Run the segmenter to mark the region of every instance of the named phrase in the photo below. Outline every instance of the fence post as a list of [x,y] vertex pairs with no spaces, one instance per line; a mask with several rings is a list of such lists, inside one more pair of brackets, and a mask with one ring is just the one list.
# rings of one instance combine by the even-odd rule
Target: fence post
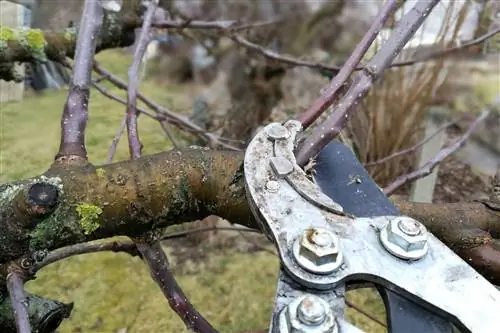
[[[432,203],[434,191],[439,169],[437,165],[432,173],[426,177],[419,179],[413,183],[410,198],[411,201],[418,202]],[[424,145],[422,146],[418,162],[417,168],[421,167],[437,154],[441,149],[444,143],[446,136],[446,131],[441,131]],[[437,131],[438,128],[443,124],[446,111],[448,111],[444,108],[438,107],[430,107],[427,118],[425,132],[425,137],[428,137]]]

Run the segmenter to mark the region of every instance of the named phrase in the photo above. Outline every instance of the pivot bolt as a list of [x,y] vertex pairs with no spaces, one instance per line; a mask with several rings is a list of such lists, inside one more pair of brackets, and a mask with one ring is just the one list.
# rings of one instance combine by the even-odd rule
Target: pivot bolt
[[402,259],[411,260],[419,260],[427,254],[429,247],[427,239],[427,231],[424,225],[418,221],[409,217],[404,216],[392,219],[380,232],[380,240],[385,249],[393,255]]
[[329,274],[335,271],[342,265],[343,259],[342,254],[339,249],[338,238],[333,232],[323,228],[311,228],[304,231],[304,232],[295,242],[293,246],[293,255],[298,264],[304,269],[312,273],[319,274]]
[[290,133],[287,128],[282,125],[278,124],[273,125],[270,129],[269,127],[268,134],[269,138],[275,140],[287,139],[290,135]]
[[276,192],[278,191],[280,186],[279,182],[274,180],[271,180],[266,183],[266,189],[270,192]]

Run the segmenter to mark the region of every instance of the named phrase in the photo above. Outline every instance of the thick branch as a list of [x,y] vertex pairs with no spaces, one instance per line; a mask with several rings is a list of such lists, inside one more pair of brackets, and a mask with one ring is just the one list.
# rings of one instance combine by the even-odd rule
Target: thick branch
[[[30,62],[51,60],[59,62],[63,60],[67,57],[73,58],[75,54],[76,42],[78,31],[73,28],[68,28],[63,31],[44,31],[37,29],[27,29],[19,30],[0,25],[0,65],[5,65],[17,62]],[[96,52],[107,49],[123,47],[132,45],[135,37],[134,30],[141,22],[139,15],[140,8],[138,5],[140,1],[133,0],[129,2],[131,6],[125,6],[121,12],[117,13],[109,11],[105,11],[102,27],[96,42]],[[2,79],[4,73],[0,72]]]
[[[0,264],[37,251],[53,249],[82,242],[119,235],[138,236],[144,232],[153,229],[201,219],[209,215],[217,215],[235,223],[258,229],[246,200],[242,170],[241,171],[243,154],[229,151],[211,151],[203,149],[193,149],[182,151],[171,151],[141,158],[136,160],[108,165],[97,168],[89,164],[67,168],[55,164],[45,175],[19,183],[6,185],[0,188],[0,221],[12,221],[12,223],[0,223]],[[13,203],[20,194],[26,192],[34,184],[49,184],[56,187],[59,193],[57,204],[50,213],[31,219],[30,223],[16,224],[16,216],[23,216],[22,211],[13,208]]]

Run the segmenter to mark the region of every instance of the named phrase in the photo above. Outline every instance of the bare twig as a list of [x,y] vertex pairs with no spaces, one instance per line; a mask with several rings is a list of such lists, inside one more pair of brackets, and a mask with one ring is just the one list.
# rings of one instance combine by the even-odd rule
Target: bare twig
[[72,256],[91,253],[108,251],[117,252],[125,252],[133,256],[141,256],[134,243],[129,241],[111,241],[113,242],[99,243],[81,243],[61,248],[51,252],[40,262],[34,265],[30,269],[30,273],[34,274],[35,273],[44,267]]
[[411,153],[415,151],[424,145],[438,134],[452,125],[456,123],[456,121],[452,121],[446,123],[438,128],[436,131],[413,146],[396,152],[392,154],[375,161],[371,162],[365,164],[365,167],[373,166],[381,164],[386,162],[394,158],[407,154]]
[[74,68],[68,96],[64,109],[61,121],[61,136],[59,152],[56,156],[57,159],[63,156],[77,156],[87,160],[87,154],[85,146],[85,131],[88,119],[88,101],[90,93],[91,76],[93,57],[103,17],[103,10],[99,2],[86,0],[84,4],[83,13],[77,40],[74,62]]
[[[91,253],[108,251],[117,252],[125,252],[133,256],[140,256],[140,254],[137,250],[135,243],[131,241],[109,241],[111,242],[99,243],[88,242],[72,245],[55,250],[49,253],[41,262],[37,263],[31,267],[29,272],[32,276],[41,269],[49,265],[72,256]],[[167,240],[185,237],[192,234],[213,231],[232,231],[242,233],[246,232],[255,233],[261,233],[261,231],[259,230],[243,227],[234,226],[230,227],[224,227],[213,226],[209,227],[206,227],[169,233],[160,238],[163,240]]]
[[[152,118],[161,119],[170,123],[181,129],[194,134],[206,141],[207,141],[210,146],[214,146],[218,145],[226,149],[239,151],[240,149],[224,142],[227,141],[212,133],[209,133],[189,120],[188,118],[169,110],[138,92],[136,97],[140,100],[148,107],[158,114]],[[122,80],[94,62],[94,70],[99,74],[104,76],[113,84],[117,87],[124,90],[128,89],[127,84]],[[137,110],[143,113],[148,113],[144,111],[137,106]],[[120,98],[114,97],[116,101],[121,102]]]
[[[397,26],[388,40],[383,44],[381,48],[370,60],[367,64],[364,70],[356,75],[350,88],[338,103],[332,115],[320,126],[314,130],[301,146],[297,153],[297,162],[301,165],[305,165],[310,158],[317,155],[325,145],[337,136],[344,127],[350,115],[356,110],[357,106],[367,93],[375,81],[380,77],[384,70],[388,67],[404,46],[420,26],[439,0],[433,0],[419,2],[399,21]],[[329,96],[326,94],[320,97],[320,99],[330,100]]]
[[27,302],[24,287],[24,282],[20,274],[14,269],[9,269],[6,283],[15,317],[16,325],[18,333],[31,333],[31,328],[29,320],[29,316],[27,306]]
[[387,327],[387,325],[366,311],[350,301],[346,299],[345,300],[345,304],[349,307],[355,310],[368,318],[378,324],[383,327]]
[[189,301],[180,287],[177,283],[169,267],[167,258],[160,244],[158,241],[150,245],[142,241],[136,240],[136,244],[139,251],[142,255],[143,259],[147,264],[150,270],[151,275],[153,279],[158,285],[167,299],[171,307],[179,316],[183,321],[188,329],[198,333],[217,333],[217,331],[194,307]]
[[143,23],[139,38],[137,43],[132,62],[128,73],[129,81],[127,93],[127,127],[129,147],[130,154],[132,159],[138,159],[141,155],[142,145],[140,142],[137,123],[137,119],[138,113],[136,109],[137,99],[137,93],[139,82],[138,71],[148,44],[150,40],[149,32],[155,11],[158,4],[158,0],[150,1]]
[[421,62],[428,61],[434,59],[443,57],[461,51],[470,47],[478,45],[482,43],[491,38],[500,32],[500,28],[497,28],[473,40],[464,43],[458,46],[448,48],[429,53],[421,57],[419,57],[405,61],[398,62],[391,65],[391,67],[400,67],[412,65]]
[[372,24],[361,40],[353,51],[336,76],[334,76],[331,82],[326,88],[322,94],[322,96],[314,101],[305,112],[300,115],[298,119],[302,124],[304,129],[308,127],[326,110],[328,106],[332,104],[337,97],[337,94],[342,86],[346,83],[349,77],[353,72],[371,45],[384,24],[392,15],[398,7],[398,0],[389,0],[383,5]]
[[[311,68],[335,74],[340,71],[342,67],[338,66],[324,64],[319,62],[303,60],[290,55],[281,54],[265,47],[251,42],[239,35],[234,34],[230,37],[234,42],[244,47],[259,53],[260,54],[269,59],[294,66]],[[408,60],[395,62],[390,65],[389,68],[407,66],[450,55],[472,46],[480,44],[499,33],[500,33],[500,27],[486,34],[475,39],[457,46],[433,52],[417,58]],[[367,66],[358,66],[354,69],[357,71],[365,69]]]
[[488,109],[482,112],[476,119],[465,133],[458,140],[448,147],[443,149],[434,157],[417,170],[399,177],[392,183],[385,188],[384,187],[384,192],[387,196],[391,194],[397,189],[401,186],[409,182],[417,179],[422,178],[432,173],[437,164],[446,158],[453,153],[458,149],[464,145],[466,141],[475,130],[480,123],[487,117],[490,112]]
[[195,29],[210,30],[208,29],[225,30],[229,30],[233,32],[257,28],[274,24],[281,22],[284,19],[277,17],[269,20],[245,23],[237,20],[204,21],[198,20],[166,20],[154,22],[152,26],[156,28],[161,28],[163,29],[168,28],[185,29],[183,28]]
[[123,135],[126,129],[127,119],[127,115],[126,113],[119,127],[115,136],[112,140],[110,147],[109,146],[107,157],[104,164],[108,164],[112,162],[115,154],[116,154],[116,151],[119,141]]

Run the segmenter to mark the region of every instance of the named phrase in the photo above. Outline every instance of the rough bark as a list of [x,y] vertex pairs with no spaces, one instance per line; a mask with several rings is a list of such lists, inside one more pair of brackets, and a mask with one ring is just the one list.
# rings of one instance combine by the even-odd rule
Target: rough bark
[[[145,231],[204,218],[209,215],[218,215],[232,222],[256,228],[252,215],[247,204],[241,167],[243,157],[239,153],[195,149],[184,151],[171,151],[141,158],[137,160],[96,167],[89,164],[73,167],[55,164],[43,175],[15,184],[7,184],[0,188],[0,285],[2,285],[2,264],[24,256],[37,257],[49,250],[76,243],[118,235],[138,236]],[[48,204],[41,208],[40,203],[30,196],[33,188],[41,185],[57,190],[56,204]],[[51,197],[45,193],[42,198]]]
[[[43,62],[49,60],[59,62],[65,59],[65,57],[73,57],[78,33],[76,28],[67,28],[63,30],[56,31],[35,29],[28,29],[22,30],[10,28],[0,25],[0,77],[6,81],[20,79],[13,72],[13,66],[15,62]],[[106,11],[100,36],[97,44],[96,53],[105,49],[124,47],[133,44],[134,40],[134,29],[140,25],[142,9],[138,0],[125,1],[122,10],[118,13]]]

